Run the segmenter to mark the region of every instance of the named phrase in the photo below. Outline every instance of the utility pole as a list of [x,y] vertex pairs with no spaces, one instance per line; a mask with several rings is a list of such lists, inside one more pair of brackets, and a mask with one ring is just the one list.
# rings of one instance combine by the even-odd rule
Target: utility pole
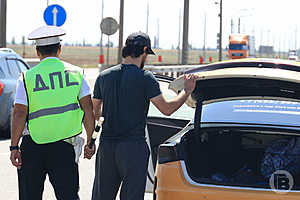
[[147,3],[147,12],[146,25],[146,34],[148,34],[148,30],[149,20],[149,0]]
[[241,18],[244,17],[252,16],[251,11],[252,13],[254,9],[253,8],[249,9],[243,9],[239,10],[238,16],[239,14],[238,21],[238,34],[242,33],[241,32],[245,33],[246,32],[246,28],[244,24],[243,29],[243,31],[241,31]]
[[25,51],[25,43],[26,45],[25,40],[25,36],[22,36],[22,41],[23,51],[22,56],[24,59],[26,54]]
[[220,24],[219,37],[219,46],[218,44],[219,50],[219,61],[222,61],[222,0],[218,1],[220,2],[216,2],[214,3],[219,4],[220,8],[218,9],[220,10],[219,15],[220,19],[220,23],[219,26]]
[[203,49],[203,56],[205,62],[206,60],[206,16],[207,16],[205,11],[204,18],[204,34]]
[[178,48],[177,46],[178,50],[177,48],[178,52],[178,64],[180,64],[180,52],[181,54],[180,49],[180,45],[181,31],[181,8],[179,11],[179,21],[178,26],[179,24],[178,40]]
[[270,29],[268,29],[267,32],[267,45],[270,46],[270,41],[269,43],[270,39]]
[[235,33],[234,32],[234,23],[232,18],[231,20],[231,34]]
[[187,64],[188,60],[188,38],[189,20],[189,0],[184,0],[184,9],[183,26],[183,33],[182,50],[182,64]]
[[159,48],[159,44],[160,30],[160,25],[159,18],[157,18],[157,36],[156,40],[157,38],[156,45],[157,43],[157,48]]
[[262,52],[263,40],[263,28],[261,25],[260,34],[260,47],[259,56],[262,57],[262,53],[264,52]]
[[[100,44],[100,56],[103,55],[103,34],[101,30]],[[102,4],[101,7],[101,23],[103,19],[104,5],[104,0],[102,0],[101,3]]]
[[123,45],[123,31],[124,15],[124,0],[120,0],[120,14],[119,18],[120,16],[119,23],[119,40],[118,55],[118,63],[121,63],[122,61],[121,52]]
[[298,29],[297,31],[297,26],[296,24],[295,31],[295,51],[297,51],[297,33]]
[[7,13],[6,15],[7,7],[7,0],[0,0],[0,48],[5,48],[6,46],[6,19]]
[[281,56],[281,33],[279,33],[279,40],[278,38],[279,45],[279,47],[278,50],[279,48],[278,53],[278,58],[282,57]]
[[240,16],[238,19],[238,32],[240,35],[240,27],[241,25],[240,20]]
[[287,57],[286,56],[286,51],[288,47],[287,46],[287,36],[285,32],[284,34],[283,38],[284,36],[283,43],[283,58]]

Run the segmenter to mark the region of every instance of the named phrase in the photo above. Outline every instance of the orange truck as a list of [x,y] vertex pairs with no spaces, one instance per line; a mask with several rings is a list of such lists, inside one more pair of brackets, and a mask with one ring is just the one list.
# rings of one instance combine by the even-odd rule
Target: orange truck
[[242,58],[255,57],[255,40],[254,36],[243,34],[233,34],[229,36],[229,40],[228,57],[231,59],[237,59]]

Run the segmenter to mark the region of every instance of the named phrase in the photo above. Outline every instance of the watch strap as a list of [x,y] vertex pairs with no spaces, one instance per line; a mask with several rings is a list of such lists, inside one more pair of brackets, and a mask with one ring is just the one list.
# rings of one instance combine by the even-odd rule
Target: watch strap
[[9,147],[10,151],[17,150],[19,150],[19,146],[17,145],[15,146],[11,146]]

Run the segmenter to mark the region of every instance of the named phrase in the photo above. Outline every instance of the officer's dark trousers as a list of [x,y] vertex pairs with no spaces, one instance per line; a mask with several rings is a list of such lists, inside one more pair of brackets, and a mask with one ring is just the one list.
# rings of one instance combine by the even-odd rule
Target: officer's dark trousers
[[37,145],[39,144],[34,143],[30,136],[23,136],[21,147],[22,165],[21,170],[18,170],[19,190],[19,200],[41,200],[44,187],[44,182],[47,174],[55,192],[56,198],[59,200],[75,200],[79,199],[78,195],[79,183],[78,166],[75,161],[75,154],[73,146],[71,144],[61,141],[49,144]]
[[147,173],[148,161],[150,152],[145,140],[131,141],[121,141],[101,140],[97,153],[96,161],[95,176],[93,188],[92,200],[115,200],[119,188],[121,183],[120,198],[122,200],[143,200],[145,190]]

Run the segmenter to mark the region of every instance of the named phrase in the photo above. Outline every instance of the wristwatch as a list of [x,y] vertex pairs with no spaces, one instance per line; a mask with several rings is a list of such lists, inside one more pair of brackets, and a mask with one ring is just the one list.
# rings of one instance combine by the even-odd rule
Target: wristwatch
[[17,150],[19,150],[19,146],[17,145],[15,146],[9,146],[10,151]]

